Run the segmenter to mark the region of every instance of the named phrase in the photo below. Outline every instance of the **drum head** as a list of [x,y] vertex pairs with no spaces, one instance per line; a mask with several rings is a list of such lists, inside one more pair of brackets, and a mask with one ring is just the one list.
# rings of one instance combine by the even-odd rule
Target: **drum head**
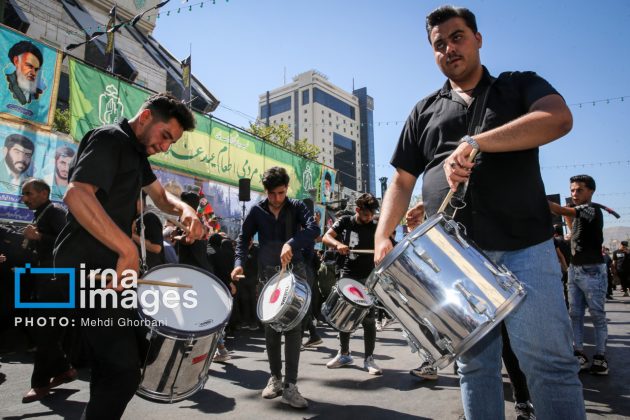
[[204,270],[192,266],[179,264],[157,266],[150,270],[143,276],[143,280],[152,280],[191,285],[191,288],[149,285],[139,285],[137,290],[138,296],[139,314],[141,318],[155,320],[161,324],[156,327],[158,331],[203,335],[213,332],[226,324],[230,316],[232,308],[232,298],[226,286],[212,274]]
[[372,297],[368,294],[367,290],[364,285],[359,282],[352,279],[346,278],[341,278],[338,283],[338,288],[345,298],[356,305],[362,306],[369,307],[373,305],[373,301]]
[[294,277],[292,273],[288,272],[284,272],[281,277],[278,273],[270,279],[262,290],[258,303],[258,313],[262,322],[269,322],[282,313],[288,300],[291,295],[294,285]]

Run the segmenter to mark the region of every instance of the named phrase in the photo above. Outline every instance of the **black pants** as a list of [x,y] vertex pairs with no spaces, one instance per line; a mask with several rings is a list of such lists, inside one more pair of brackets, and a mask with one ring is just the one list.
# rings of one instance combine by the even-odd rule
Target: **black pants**
[[246,278],[239,282],[237,288],[237,296],[241,317],[241,321],[250,324],[256,323],[258,321],[257,312],[257,302],[256,285],[257,279]]
[[302,330],[304,331],[308,330],[310,339],[315,339],[319,338],[315,322],[314,311],[315,307],[318,303],[316,297],[317,289],[315,286],[315,274],[313,269],[311,265],[306,265],[305,268],[306,279],[308,283],[311,290],[311,300],[309,309],[304,318],[302,324]]
[[140,331],[136,327],[128,326],[119,326],[119,320],[133,320],[136,316],[135,309],[110,308],[106,309],[93,309],[86,311],[89,320],[112,320],[112,326],[83,326],[82,331],[90,356],[91,362],[90,398],[84,415],[87,420],[102,419],[120,419],[128,403],[134,395],[140,382],[140,359],[138,343],[138,335]]
[[[265,324],[265,333],[266,347],[271,374],[277,377],[282,377],[282,360],[281,355],[282,335],[285,335],[285,355],[286,373],[284,382],[295,384],[297,381],[302,335],[302,325],[300,324],[288,331],[282,332],[278,332]],[[278,272],[276,267],[264,267],[259,271],[261,274],[261,282],[265,283]],[[294,274],[301,279],[306,279],[307,275],[303,264],[295,264],[292,269]]]
[[501,323],[503,344],[502,358],[511,382],[514,398],[517,403],[527,403],[530,399],[526,378],[520,367],[518,360],[511,348],[511,347],[507,331],[504,322]]
[[630,288],[630,272],[620,271],[619,270],[618,275],[623,293],[627,292]]
[[[67,311],[56,309],[36,309],[31,312],[32,317],[45,317],[48,321],[45,326],[33,326],[31,332],[36,348],[33,371],[31,378],[31,388],[39,388],[47,386],[52,378],[69,370],[71,366],[62,345],[66,328],[59,325],[59,321],[63,317],[67,319]],[[63,280],[48,280],[40,279],[36,281],[35,298],[36,302],[55,302],[67,300],[68,292],[68,283]]]
[[[365,358],[372,356],[374,352],[376,337],[375,312],[374,308],[371,308],[367,316],[363,319],[362,324],[364,331],[364,340]],[[339,334],[342,353],[349,353],[349,344],[351,333],[341,332]]]

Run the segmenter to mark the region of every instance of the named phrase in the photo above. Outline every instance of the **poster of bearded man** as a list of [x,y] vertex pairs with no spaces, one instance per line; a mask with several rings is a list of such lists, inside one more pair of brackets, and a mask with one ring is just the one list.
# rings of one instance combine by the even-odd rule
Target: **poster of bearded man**
[[28,37],[5,26],[0,25],[0,64],[2,71],[0,78],[0,113],[2,117],[17,120],[26,120],[41,125],[48,126],[52,124],[57,96],[59,74],[61,63],[61,54],[55,49]]

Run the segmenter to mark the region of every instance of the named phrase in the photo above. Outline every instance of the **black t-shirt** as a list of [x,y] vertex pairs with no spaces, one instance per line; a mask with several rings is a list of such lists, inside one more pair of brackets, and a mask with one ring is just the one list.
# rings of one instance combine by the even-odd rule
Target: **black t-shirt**
[[37,252],[37,261],[40,266],[50,266],[53,262],[53,251],[55,240],[65,225],[66,217],[66,210],[59,206],[48,201],[34,212],[37,229],[41,235],[41,240],[31,242]]
[[604,263],[602,252],[603,234],[603,216],[600,208],[593,206],[590,203],[581,205],[575,207],[576,213],[572,228],[571,247],[571,251],[572,257],[571,264],[575,265],[598,264]]
[[[152,243],[162,246],[160,253],[152,253],[147,248],[146,255],[146,262],[149,269],[158,265],[164,264],[165,262],[162,229],[162,224],[159,218],[155,213],[149,211],[144,214],[143,219],[145,230],[145,238]],[[140,219],[138,216],[136,223],[136,232],[139,236],[141,227],[140,223]],[[140,251],[140,245],[138,245],[139,253]]]
[[[374,250],[374,238],[376,230],[376,223],[372,222],[365,224],[358,223],[355,216],[343,216],[334,223],[332,228],[337,235],[337,239],[352,249]],[[347,277],[358,280],[367,278],[374,267],[374,258],[373,254],[359,254],[351,253],[344,257],[341,264],[342,277]]]
[[[114,223],[127,235],[131,238],[131,228],[136,212],[136,201],[139,196],[141,187],[151,184],[156,178],[150,166],[144,145],[139,142],[126,119],[115,125],[108,125],[92,130],[85,135],[79,146],[77,154],[73,160],[69,172],[69,182],[79,182],[97,186],[96,198]],[[118,257],[115,252],[108,248],[87,232],[69,211],[66,223],[55,244],[56,267],[78,267],[80,263],[85,263],[87,268],[115,268]]]
[[[448,185],[442,166],[443,161],[454,151],[462,137],[474,129],[470,125],[475,103],[487,88],[491,84],[483,120],[482,132],[501,126],[527,113],[534,102],[557,91],[546,81],[532,72],[505,72],[494,81],[484,66],[484,75],[472,95],[475,99],[469,107],[459,95],[452,93],[448,80],[443,87],[419,102],[412,111],[403,129],[396,149],[391,160],[392,165],[416,176],[423,174],[422,194],[426,212],[430,216],[436,212],[448,191]],[[485,250],[517,250],[539,243],[552,237],[552,222],[539,165],[538,148],[528,150],[500,153],[478,153],[470,179],[465,208],[457,212],[457,219],[466,226],[468,235]]]
[[612,259],[615,267],[617,271],[623,273],[629,270],[630,262],[630,258],[627,250],[617,249],[619,250],[614,251]]

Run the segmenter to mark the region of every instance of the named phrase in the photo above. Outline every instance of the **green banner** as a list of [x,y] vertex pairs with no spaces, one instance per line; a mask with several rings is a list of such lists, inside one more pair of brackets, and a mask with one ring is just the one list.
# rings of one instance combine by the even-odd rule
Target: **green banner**
[[[240,178],[250,178],[252,190],[263,191],[262,176],[266,169],[275,166],[284,167],[290,175],[289,196],[297,198],[319,197],[323,167],[320,163],[306,159],[245,132],[196,112],[196,131],[184,133],[183,137],[165,153],[151,157],[152,164],[210,180],[237,185]],[[132,118],[150,93],[71,59],[70,64],[70,79],[71,93],[70,97],[71,131],[74,138],[80,139],[90,130],[101,125],[115,123],[124,118]]]
[[116,123],[125,118],[133,117],[150,93],[72,59],[70,59],[69,66],[70,88],[70,97],[71,135],[79,141],[89,130],[103,125]]

